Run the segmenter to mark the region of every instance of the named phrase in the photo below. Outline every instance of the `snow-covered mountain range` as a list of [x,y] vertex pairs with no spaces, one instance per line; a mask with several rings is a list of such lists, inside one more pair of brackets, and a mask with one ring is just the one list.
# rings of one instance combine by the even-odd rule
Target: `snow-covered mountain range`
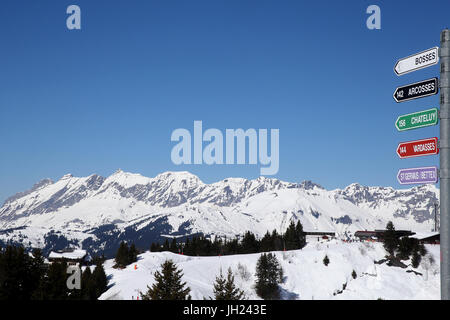
[[196,176],[188,172],[166,172],[151,178],[119,170],[107,178],[96,175],[85,177],[74,177],[69,174],[54,182],[49,179],[41,180],[31,189],[8,198],[0,209],[0,242],[20,242],[27,246],[36,246],[51,249],[67,246],[82,246],[92,251],[105,251],[107,255],[113,251],[121,240],[133,241],[139,246],[147,248],[152,241],[161,240],[161,236],[184,236],[201,233],[208,235],[233,237],[249,230],[261,236],[268,230],[276,229],[283,233],[291,220],[300,220],[306,231],[334,231],[339,234],[367,229],[383,228],[390,219],[398,229],[406,229],[414,231],[431,231],[434,226],[434,206],[438,201],[439,191],[434,185],[425,185],[407,189],[396,190],[390,187],[367,187],[354,183],[343,189],[327,190],[312,182],[293,183],[261,177],[254,180],[231,178],[210,184],[205,184]]

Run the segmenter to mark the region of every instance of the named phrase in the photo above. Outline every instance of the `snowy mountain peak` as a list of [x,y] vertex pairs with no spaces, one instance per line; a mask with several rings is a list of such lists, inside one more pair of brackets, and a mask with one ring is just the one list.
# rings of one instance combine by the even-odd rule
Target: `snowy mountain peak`
[[46,178],[42,180],[35,184],[31,190],[34,191],[45,187],[49,185],[54,183],[52,179],[48,178]]
[[5,200],[5,204],[11,202],[12,202],[29,194],[35,191],[37,191],[46,187],[54,183],[52,179],[46,178],[33,185],[33,187],[29,190],[25,190],[27,191],[17,193],[14,195],[10,197]]
[[[237,235],[249,230],[262,235],[268,230],[276,229],[282,233],[290,222],[300,220],[307,231],[317,230],[343,232],[364,229],[382,228],[392,219],[396,227],[420,231],[430,231],[434,223],[434,204],[438,201],[439,191],[435,186],[421,186],[410,189],[397,190],[390,187],[368,187],[355,183],[343,188],[329,191],[311,181],[296,183],[285,182],[278,179],[262,177],[251,180],[243,178],[229,178],[213,183],[205,184],[195,175],[186,171],[161,173],[152,178],[119,170],[106,178],[95,174],[88,177],[75,178],[71,175],[66,175],[54,184],[51,180],[43,180],[30,190],[12,197],[0,208],[0,230],[21,227],[27,227],[84,232],[97,228],[116,226],[120,232],[129,229],[131,235],[142,229],[146,232],[183,235],[199,232],[207,234]],[[99,231],[102,237],[106,236]]]
[[105,184],[116,183],[126,187],[132,186],[138,184],[145,184],[149,183],[150,179],[139,174],[135,173],[125,172],[120,169],[118,169],[118,170],[108,177],[107,178],[106,177]]
[[300,188],[307,190],[313,190],[315,188],[323,190],[325,189],[320,185],[313,182],[309,180],[305,180],[300,183]]
[[439,188],[435,185],[431,184],[426,184],[424,185],[420,185],[412,188],[411,190],[414,192],[414,191],[431,192],[439,192]]
[[59,179],[61,180],[68,180],[74,177],[73,176],[73,175],[69,173],[70,174],[65,174],[64,176]]
[[184,183],[184,181],[199,184],[203,184],[203,182],[195,175],[187,171],[168,171],[157,175],[154,179],[157,180],[173,181],[182,182]]
[[362,190],[368,189],[369,188],[358,183],[353,183],[344,188],[347,192],[356,192]]

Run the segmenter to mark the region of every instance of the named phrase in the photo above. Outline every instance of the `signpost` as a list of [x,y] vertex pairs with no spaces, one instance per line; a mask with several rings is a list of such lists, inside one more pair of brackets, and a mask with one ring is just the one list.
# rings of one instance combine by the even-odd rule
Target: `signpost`
[[439,53],[441,61],[440,70],[440,150],[440,235],[440,244],[441,262],[440,266],[441,284],[441,300],[450,300],[450,139],[450,48],[450,29],[444,29],[441,34],[441,43]]
[[396,89],[393,95],[394,100],[398,103],[420,98],[429,96],[434,95],[438,93],[438,80],[439,79],[435,78],[430,79],[400,87],[396,88]]
[[429,49],[407,57],[398,60],[394,67],[394,72],[399,76],[424,68],[434,65],[438,63],[439,59],[438,53],[439,49],[438,47],[434,47]]
[[439,153],[438,142],[438,137],[432,138],[419,140],[400,143],[397,148],[397,154],[401,159],[415,157],[430,155],[435,155]]
[[446,29],[441,32],[440,43],[440,48],[435,47],[399,60],[395,64],[394,71],[398,76],[437,64],[440,59],[440,80],[434,78],[397,88],[394,93],[394,98],[397,103],[436,94],[439,86],[440,93],[440,111],[435,108],[401,116],[397,118],[395,125],[398,131],[409,130],[438,124],[438,117],[440,121],[440,134],[439,147],[437,138],[433,138],[402,143],[398,144],[397,153],[400,158],[406,158],[440,153],[440,170],[436,167],[429,167],[402,169],[398,171],[397,179],[400,184],[414,184],[437,183],[439,172],[440,186],[440,258],[441,300],[450,300],[450,30]]
[[436,108],[426,110],[422,111],[404,115],[398,117],[395,123],[395,125],[398,131],[403,131],[415,129],[435,125],[437,125],[438,121],[438,109]]
[[398,171],[397,178],[398,182],[403,185],[416,184],[434,184],[438,182],[438,167],[422,167],[420,168],[416,168],[402,169]]

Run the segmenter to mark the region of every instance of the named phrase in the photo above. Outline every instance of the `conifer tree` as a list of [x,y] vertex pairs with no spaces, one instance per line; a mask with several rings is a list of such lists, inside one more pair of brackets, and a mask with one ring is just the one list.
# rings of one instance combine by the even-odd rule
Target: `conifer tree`
[[[8,245],[5,249],[0,251],[0,300],[29,300],[40,281],[41,272],[39,270],[42,260],[38,257],[37,259],[33,259],[27,254],[22,246],[14,246]],[[40,274],[33,274],[33,272],[37,272]],[[33,260],[36,264],[35,266]]]
[[30,298],[34,292],[38,288],[41,281],[45,275],[46,269],[44,262],[44,257],[43,257],[41,249],[32,249],[32,258],[28,260],[30,264],[29,267],[29,281],[28,286],[26,290]]
[[211,250],[211,254],[216,255],[221,255],[223,254],[222,241],[220,238],[216,237],[212,243]]
[[266,252],[271,251],[273,246],[272,242],[272,238],[268,230],[261,240],[260,248],[261,252]]
[[421,258],[421,256],[417,250],[413,252],[412,257],[411,263],[413,267],[414,268],[418,268],[420,264],[422,256]]
[[171,244],[170,245],[170,251],[173,253],[177,253],[178,251],[176,238],[174,237],[172,240]]
[[67,287],[67,280],[68,276],[67,271],[67,266],[66,262],[55,262],[50,265],[48,269],[47,274],[43,282],[42,294],[41,298],[44,300],[66,300],[69,295],[69,291]]
[[128,254],[128,258],[127,265],[131,264],[132,263],[137,261],[138,250],[136,248],[134,243],[132,243],[129,249]]
[[393,225],[392,221],[389,221],[386,226],[386,230],[383,235],[384,247],[387,252],[392,256],[393,256],[398,246],[398,240],[396,236],[395,229],[394,225]]
[[418,248],[417,248],[419,253],[421,256],[425,256],[427,254],[427,250],[424,245],[425,244],[421,243],[419,245],[418,243]]
[[172,260],[166,260],[161,266],[161,272],[157,271],[155,273],[155,282],[151,288],[147,286],[148,290],[146,294],[141,293],[142,299],[145,300],[190,300],[190,295],[189,297],[190,287],[185,287],[186,283],[181,281],[183,275],[182,271],[177,269],[177,267]]
[[170,247],[168,239],[166,239],[163,245],[163,250],[161,251],[170,251]]
[[408,259],[414,252],[418,250],[419,244],[418,240],[413,238],[406,237],[402,237],[398,242],[398,249],[399,253],[398,256],[402,259]]
[[90,267],[88,267],[82,272],[81,281],[81,299],[84,300],[94,300],[95,298],[95,289],[93,281],[92,273]]
[[225,297],[225,288],[226,280],[224,276],[223,277],[222,269],[220,269],[220,272],[218,277],[217,275],[214,285],[214,290],[213,288],[214,296],[215,300],[226,300]]
[[123,241],[122,241],[117,251],[115,259],[116,265],[117,267],[122,268],[126,267],[129,263],[129,249],[127,244]]
[[235,279],[233,274],[231,268],[229,268],[227,274],[227,280],[225,284],[225,296],[226,300],[242,300],[245,296],[243,291],[236,287],[234,280]]
[[306,244],[306,235],[304,231],[303,232],[303,227],[299,219],[298,221],[295,228],[296,232],[296,235],[299,240],[298,241],[298,249],[302,249]]
[[300,246],[300,239],[297,237],[295,224],[292,220],[286,231],[284,235],[285,247],[286,250],[291,250],[298,249]]
[[255,235],[249,231],[247,231],[244,235],[241,245],[242,249],[241,251],[245,254],[254,253],[258,252],[259,247],[258,242],[256,239]]
[[96,265],[95,269],[92,274],[92,284],[94,288],[95,294],[95,299],[97,299],[103,293],[107,290],[107,283],[108,283],[106,274],[103,265],[99,263],[99,264]]
[[183,250],[184,254],[189,255],[191,254],[191,243],[188,237],[185,242],[185,244]]
[[327,266],[329,266],[327,265],[331,262],[330,261],[327,255],[326,254],[323,260],[324,265]]
[[256,276],[257,278],[255,286],[256,292],[260,297],[266,300],[275,300],[280,298],[280,292],[278,284],[282,282],[283,276],[283,271],[275,255],[271,253],[263,253],[260,257],[257,262],[256,271]]
[[276,230],[274,229],[271,236],[272,238],[272,247],[271,251],[278,251],[283,249],[283,244],[282,237],[278,234]]
[[229,268],[227,274],[227,278],[224,277],[221,269],[219,275],[216,279],[214,286],[214,292],[215,300],[242,300],[244,297],[244,292],[236,287],[234,280],[234,276],[232,272],[231,268]]

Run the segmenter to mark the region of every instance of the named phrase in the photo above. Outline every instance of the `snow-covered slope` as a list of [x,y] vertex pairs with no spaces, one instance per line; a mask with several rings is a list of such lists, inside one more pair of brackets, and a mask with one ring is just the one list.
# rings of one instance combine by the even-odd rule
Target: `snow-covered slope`
[[[291,220],[300,220],[306,231],[335,231],[341,234],[362,229],[383,228],[390,219],[398,229],[407,229],[415,231],[431,231],[434,223],[434,205],[437,201],[438,190],[435,186],[427,185],[401,190],[382,187],[366,187],[355,183],[346,188],[328,191],[313,182],[291,183],[262,177],[254,180],[232,178],[206,185],[196,176],[188,172],[165,172],[151,179],[138,174],[127,173],[119,170],[107,178],[96,175],[78,178],[68,174],[56,182],[46,179],[35,185],[32,189],[9,198],[0,209],[0,243],[13,239],[23,239],[24,243],[30,242],[38,246],[40,241],[51,247],[45,236],[52,231],[67,239],[79,239],[78,246],[95,246],[105,248],[116,246],[119,240],[138,241],[144,248],[163,234],[177,236],[200,233],[214,235],[236,236],[250,230],[261,236],[268,230],[276,229],[283,233]],[[32,230],[38,230],[42,237],[32,234]]]
[[[440,299],[439,246],[427,245],[428,254],[417,269],[408,268],[390,267],[385,264],[374,264],[387,254],[380,243],[346,243],[334,240],[326,243],[310,243],[301,250],[275,253],[284,271],[285,280],[281,286],[283,299],[383,299]],[[213,257],[188,257],[167,252],[159,253],[146,252],[140,255],[137,263],[133,264],[122,270],[112,268],[113,260],[105,261],[105,269],[112,287],[99,298],[104,300],[111,299],[136,299],[140,292],[146,292],[147,287],[153,284],[155,271],[160,270],[160,265],[167,259],[173,260],[184,273],[183,279],[191,289],[191,295],[193,299],[213,298],[213,283],[220,270],[225,273],[228,268],[232,268],[237,286],[244,290],[248,299],[259,299],[254,290],[256,262],[260,255],[256,254]],[[329,257],[330,263],[327,267],[322,262],[325,255]],[[354,269],[358,277],[354,280],[351,275]],[[414,274],[411,270],[422,274]]]

